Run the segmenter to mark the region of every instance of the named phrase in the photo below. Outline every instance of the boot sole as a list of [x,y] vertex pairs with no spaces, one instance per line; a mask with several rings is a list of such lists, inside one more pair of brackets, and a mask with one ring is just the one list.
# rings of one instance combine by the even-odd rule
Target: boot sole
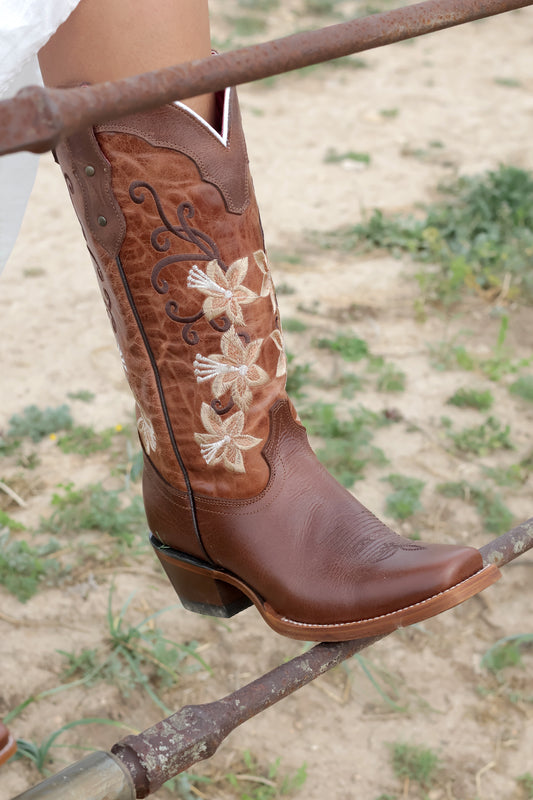
[[195,558],[162,544],[155,536],[151,535],[150,541],[161,563],[183,606],[188,610],[205,615],[228,618],[251,606],[255,606],[267,624],[278,633],[297,640],[328,642],[351,640],[389,633],[395,630],[424,620],[460,604],[494,583],[502,576],[496,565],[489,565],[463,581],[429,598],[393,612],[362,620],[341,623],[317,624],[296,621],[279,614],[250,587],[240,579],[225,570],[213,567]]

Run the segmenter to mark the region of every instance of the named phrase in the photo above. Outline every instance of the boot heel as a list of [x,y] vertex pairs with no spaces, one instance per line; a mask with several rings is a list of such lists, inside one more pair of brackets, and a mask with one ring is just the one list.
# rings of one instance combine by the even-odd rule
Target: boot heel
[[184,608],[197,613],[210,616],[229,618],[252,605],[248,597],[231,584],[215,579],[201,563],[164,546],[155,537],[151,535],[151,543],[162,565]]

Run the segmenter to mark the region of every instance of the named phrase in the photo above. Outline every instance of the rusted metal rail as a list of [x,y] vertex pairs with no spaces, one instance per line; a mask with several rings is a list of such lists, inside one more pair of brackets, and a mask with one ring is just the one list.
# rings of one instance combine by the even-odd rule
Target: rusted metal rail
[[29,87],[22,90],[13,99],[0,102],[0,155],[21,150],[43,152],[56,146],[61,139],[84,127],[170,102],[261,79],[339,57],[363,51],[531,5],[533,0],[428,0],[414,5],[334,25],[318,30],[297,34],[224,54],[113,82],[103,83],[81,89],[44,89],[40,87]]
[[[115,744],[110,753],[94,753],[19,796],[13,800],[129,800],[146,797],[157,790],[168,780],[213,754],[230,732],[246,721],[383,637],[374,637],[350,642],[318,644],[309,651],[278,667],[222,699],[208,704],[187,706],[138,735],[130,735]],[[533,547],[533,517],[481,548],[484,563],[504,566]]]

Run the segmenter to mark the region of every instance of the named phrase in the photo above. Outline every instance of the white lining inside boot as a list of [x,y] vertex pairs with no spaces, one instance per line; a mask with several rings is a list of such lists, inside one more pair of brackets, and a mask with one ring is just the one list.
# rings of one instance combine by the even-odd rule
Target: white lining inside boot
[[184,110],[193,116],[200,122],[227,148],[229,120],[229,104],[231,87],[227,87],[224,91],[223,109],[222,118],[222,132],[218,131],[196,112],[188,106],[180,101],[174,101],[174,105]]

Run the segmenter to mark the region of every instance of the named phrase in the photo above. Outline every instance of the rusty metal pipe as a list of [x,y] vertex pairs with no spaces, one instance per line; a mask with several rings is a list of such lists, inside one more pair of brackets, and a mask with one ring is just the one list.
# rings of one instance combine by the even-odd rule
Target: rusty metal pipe
[[21,150],[43,152],[56,146],[60,140],[87,126],[158,106],[164,103],[220,90],[228,86],[254,81],[335,58],[363,51],[531,5],[533,0],[427,0],[414,5],[274,40],[210,58],[195,61],[114,82],[103,83],[81,89],[44,89],[40,87],[27,87],[10,100],[0,102],[0,155]]
[[[348,642],[318,644],[307,652],[278,667],[220,700],[207,704],[187,706],[138,735],[127,736],[114,745],[111,754],[95,753],[20,795],[12,800],[118,800],[130,800],[134,797],[143,798],[159,789],[164,783],[200,761],[210,757],[229,733],[241,724],[362,650],[372,645],[384,635]],[[533,517],[479,549],[485,565],[492,564],[503,566],[533,547]],[[118,772],[108,759],[120,764],[127,777],[125,784]],[[102,794],[108,774],[110,782],[107,794]]]

